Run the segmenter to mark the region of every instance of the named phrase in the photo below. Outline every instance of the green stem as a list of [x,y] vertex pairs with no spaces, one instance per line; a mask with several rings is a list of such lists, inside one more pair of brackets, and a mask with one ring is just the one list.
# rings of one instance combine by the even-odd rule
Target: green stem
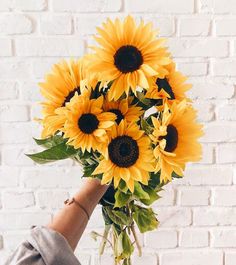
[[99,253],[101,256],[104,252],[104,250],[107,242],[109,242],[112,248],[112,243],[109,241],[107,237],[108,237],[110,229],[110,225],[105,225],[104,234],[103,232],[102,238],[103,238],[100,246]]
[[131,230],[133,234],[137,248],[138,250],[138,254],[140,258],[142,255],[142,249],[140,244],[135,230],[134,223],[132,223],[131,228]]

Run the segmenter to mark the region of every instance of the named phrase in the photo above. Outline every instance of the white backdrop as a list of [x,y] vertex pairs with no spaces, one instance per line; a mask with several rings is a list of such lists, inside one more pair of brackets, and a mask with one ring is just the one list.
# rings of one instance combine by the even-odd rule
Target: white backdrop
[[[205,135],[202,139],[204,150],[203,159],[200,163],[188,166],[185,179],[179,180],[166,187],[162,194],[162,199],[154,205],[161,224],[159,230],[140,236],[144,253],[142,258],[134,257],[136,265],[142,264],[157,265],[236,265],[236,180],[234,170],[236,159],[236,112],[235,91],[236,69],[236,0],[228,0],[93,0],[0,0],[0,152],[0,265],[9,254],[28,234],[31,225],[46,224],[63,204],[64,200],[80,187],[81,168],[69,161],[43,166],[34,165],[24,154],[37,150],[32,138],[40,136],[40,128],[33,118],[40,116],[40,107],[35,102],[42,100],[37,84],[54,63],[58,62],[60,58],[81,56],[90,44],[96,27],[107,17],[122,17],[128,13],[154,23],[160,30],[160,35],[168,38],[168,44],[180,70],[189,76],[194,86],[189,95],[195,100],[195,105],[199,110],[199,120],[205,124]],[[103,221],[98,206],[77,249],[78,257],[83,265],[98,265],[97,249],[98,243],[92,240],[89,235],[90,230],[102,231]],[[108,253],[101,260],[102,265],[111,264],[112,259]]]

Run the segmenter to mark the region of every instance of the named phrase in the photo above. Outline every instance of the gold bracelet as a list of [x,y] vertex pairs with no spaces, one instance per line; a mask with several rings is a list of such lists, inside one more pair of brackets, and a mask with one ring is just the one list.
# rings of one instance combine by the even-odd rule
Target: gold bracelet
[[82,206],[79,202],[74,199],[74,197],[70,198],[72,199],[68,199],[64,201],[64,204],[69,205],[73,203],[73,202],[77,205],[84,211],[87,216],[87,217],[89,221],[90,217],[86,209],[84,209],[86,208]]

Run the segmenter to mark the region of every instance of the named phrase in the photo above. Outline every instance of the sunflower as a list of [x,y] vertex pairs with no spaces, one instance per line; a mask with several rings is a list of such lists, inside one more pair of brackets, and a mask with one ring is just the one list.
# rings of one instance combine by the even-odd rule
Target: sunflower
[[69,62],[64,60],[53,66],[51,73],[47,74],[45,78],[45,82],[38,84],[41,88],[41,94],[45,97],[47,101],[42,103],[43,107],[43,115],[46,116],[55,114],[54,111],[59,107],[63,107],[66,103],[70,101],[70,100],[76,92],[81,93],[80,87],[80,83],[83,79],[82,68],[82,59],[76,60],[71,59]]
[[174,62],[173,62],[166,66],[165,67],[168,72],[168,73],[162,76],[156,77],[151,77],[149,80],[149,88],[146,93],[145,97],[153,99],[164,99],[165,102],[167,99],[170,104],[174,102],[175,101],[180,101],[186,99],[186,91],[187,91],[193,86],[190,84],[186,84],[187,77],[186,77],[176,70],[176,67]]
[[154,171],[153,160],[154,157],[150,148],[150,139],[144,135],[144,131],[140,130],[137,124],[133,123],[127,124],[126,120],[122,120],[119,125],[113,126],[111,131],[108,132],[109,141],[108,144],[107,153],[103,159],[102,159],[92,175],[103,174],[101,182],[103,184],[107,183],[113,180],[114,182],[114,187],[117,188],[121,179],[122,179],[126,182],[127,186],[132,193],[134,190],[134,182],[139,181],[145,185],[149,184],[148,183],[149,177],[149,172]]
[[116,101],[111,101],[105,100],[103,106],[104,110],[107,111],[111,112],[115,114],[116,114],[116,123],[118,124],[124,119],[128,122],[126,123],[137,122],[140,118],[140,117],[143,113],[144,112],[141,107],[136,106],[131,104],[133,98],[131,97],[120,100]]
[[137,85],[147,90],[148,86],[147,78],[153,76],[162,75],[167,72],[163,66],[170,63],[169,54],[164,46],[162,46],[165,40],[163,39],[156,39],[157,31],[153,30],[151,22],[145,25],[143,21],[137,26],[132,16],[127,16],[123,23],[118,19],[113,22],[109,19],[103,24],[103,28],[96,28],[100,36],[94,38],[100,45],[100,47],[90,47],[96,52],[87,56],[88,64],[88,72],[92,75],[97,75],[99,72],[99,80],[103,82],[108,81],[113,81],[108,92],[108,96],[109,100],[117,100],[124,92],[128,95],[130,87],[134,94],[136,93]]
[[56,112],[59,117],[65,118],[65,124],[61,130],[64,134],[63,137],[68,139],[68,144],[73,146],[77,149],[80,148],[84,153],[86,149],[90,153],[91,149],[100,151],[101,147],[105,141],[109,139],[107,137],[107,132],[111,126],[115,124],[116,115],[110,112],[103,112],[102,108],[103,102],[103,95],[96,99],[90,99],[76,93],[69,103],[67,103],[65,108],[59,108]]
[[41,88],[41,93],[46,99],[46,101],[41,103],[43,107],[42,111],[43,117],[41,121],[42,125],[43,125],[42,138],[44,138],[54,134],[63,124],[64,120],[62,117],[58,118],[55,112],[58,108],[63,107],[69,102],[76,92],[79,94],[83,91],[85,86],[83,68],[83,59],[75,60],[71,59],[69,62],[64,60],[54,65],[51,73],[47,74],[45,78],[45,82],[38,84]]
[[[45,116],[41,122],[43,126],[43,129],[41,134],[42,138],[46,138],[46,137],[54,135],[56,132],[61,131],[62,131],[66,120],[66,116],[64,115],[66,108],[66,106],[62,106],[63,107],[59,107],[54,110],[54,114],[49,115]],[[91,94],[91,89],[84,89],[83,92],[81,92],[80,96],[86,99],[89,99]],[[69,99],[71,100],[75,95],[79,96],[78,91],[75,91],[72,98]],[[70,102],[69,101],[64,104],[66,105]]]
[[169,110],[168,104],[165,104],[164,110],[161,121],[154,117],[152,117],[152,121],[154,128],[154,130],[150,137],[155,145],[154,151],[154,155],[157,161],[156,166],[156,172],[161,170],[161,174],[160,177],[161,181],[166,182],[171,181],[171,177],[173,172],[182,177],[186,162],[201,160],[201,146],[197,139],[203,135],[202,126],[196,122],[196,112],[191,105],[187,104],[186,100],[184,100],[179,103],[174,102]]

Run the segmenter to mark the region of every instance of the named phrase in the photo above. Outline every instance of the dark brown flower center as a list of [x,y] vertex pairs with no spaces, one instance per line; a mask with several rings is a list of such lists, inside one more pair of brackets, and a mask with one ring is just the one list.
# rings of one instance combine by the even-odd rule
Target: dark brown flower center
[[119,109],[110,109],[109,112],[111,112],[115,114],[116,114],[117,118],[116,119],[116,123],[119,124],[120,123],[123,118],[124,120],[124,117],[122,113]]
[[70,93],[66,96],[62,105],[63,108],[68,101],[69,103],[71,99],[75,94],[77,91],[80,96],[81,91],[80,93],[80,87],[78,87],[73,90],[74,91],[68,92]]
[[134,71],[139,69],[143,62],[143,58],[141,52],[135,47],[131,45],[126,45],[121,47],[116,51],[116,52],[114,56],[114,63],[117,68],[123,73],[133,72]]
[[139,156],[139,149],[136,141],[129,136],[125,135],[123,136],[119,136],[113,139],[108,146],[108,150],[109,156],[112,162],[116,165],[120,167],[123,167],[127,168],[135,164]]
[[78,121],[78,126],[81,131],[86,134],[90,134],[98,128],[99,122],[99,121],[95,115],[91,113],[87,113],[82,115],[81,116]]
[[167,126],[167,134],[164,136],[159,137],[159,140],[165,139],[166,141],[166,145],[164,150],[168,152],[172,152],[176,149],[178,142],[178,132],[175,126],[174,126],[170,124],[170,125]]
[[156,84],[158,87],[158,92],[160,92],[162,88],[163,89],[169,94],[169,97],[170,95],[169,99],[175,99],[175,96],[171,87],[169,83],[166,78],[162,79],[158,78],[157,77]]

